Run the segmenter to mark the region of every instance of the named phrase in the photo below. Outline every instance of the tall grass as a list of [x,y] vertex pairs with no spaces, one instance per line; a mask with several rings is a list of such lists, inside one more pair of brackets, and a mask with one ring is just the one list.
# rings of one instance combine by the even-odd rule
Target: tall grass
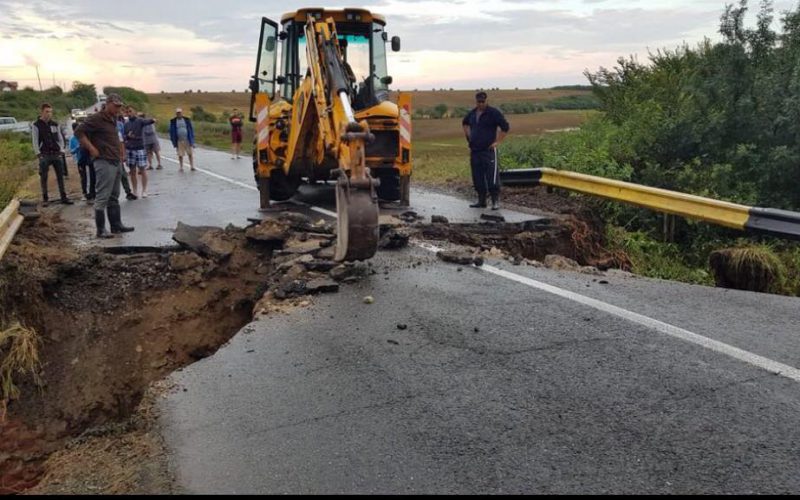
[[40,339],[36,331],[16,322],[9,327],[0,331],[0,422],[4,421],[7,402],[20,397],[20,390],[14,379],[19,376],[31,376],[35,384],[41,388],[42,382],[39,374],[41,366],[39,355]]
[[34,156],[29,136],[25,134],[9,133],[0,133],[0,211],[4,208],[14,196],[18,189],[29,177],[35,173],[32,162]]

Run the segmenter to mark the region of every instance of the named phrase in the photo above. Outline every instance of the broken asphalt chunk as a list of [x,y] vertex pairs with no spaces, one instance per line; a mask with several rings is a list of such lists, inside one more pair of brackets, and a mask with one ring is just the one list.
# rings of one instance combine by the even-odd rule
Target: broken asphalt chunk
[[445,262],[461,265],[471,265],[482,266],[484,262],[483,258],[474,256],[468,252],[458,251],[439,251],[436,255],[441,260]]

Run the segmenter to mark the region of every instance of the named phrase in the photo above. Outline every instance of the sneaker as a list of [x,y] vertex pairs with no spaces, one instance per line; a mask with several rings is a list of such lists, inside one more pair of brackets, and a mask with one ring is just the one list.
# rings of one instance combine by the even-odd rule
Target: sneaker
[[147,198],[148,196],[148,194],[144,191],[142,191],[141,196],[141,198]]
[[145,169],[148,170],[153,170],[155,169],[151,166],[149,166]]
[[159,164],[156,169],[158,170],[162,170],[163,168],[164,167],[160,164]]
[[136,195],[131,192],[132,193],[127,193],[126,198],[129,200],[137,200],[138,198]]
[[486,208],[487,206],[485,202],[481,203],[482,202],[479,202],[469,205],[470,208]]
[[192,171],[196,171],[196,169],[192,167],[190,170]]
[[496,211],[500,209],[499,203],[496,201],[494,201],[493,200],[491,209]]
[[62,198],[60,202],[65,205],[73,205],[74,203],[74,202],[66,198]]

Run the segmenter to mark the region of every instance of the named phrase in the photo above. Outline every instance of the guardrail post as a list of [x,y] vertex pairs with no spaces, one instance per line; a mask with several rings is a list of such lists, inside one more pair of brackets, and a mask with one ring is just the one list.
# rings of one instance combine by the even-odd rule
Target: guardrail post
[[16,233],[22,223],[24,218],[18,212],[20,204],[18,200],[14,198],[0,214],[0,258],[1,260]]

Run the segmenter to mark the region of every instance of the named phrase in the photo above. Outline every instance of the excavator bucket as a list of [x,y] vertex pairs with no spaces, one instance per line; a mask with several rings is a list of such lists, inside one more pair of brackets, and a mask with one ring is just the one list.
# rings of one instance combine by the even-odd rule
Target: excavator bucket
[[379,235],[379,209],[377,196],[372,179],[362,181],[357,185],[353,184],[347,177],[343,176],[337,181],[336,190],[337,214],[338,218],[335,260],[340,261],[350,261],[365,260],[373,257],[377,250]]

